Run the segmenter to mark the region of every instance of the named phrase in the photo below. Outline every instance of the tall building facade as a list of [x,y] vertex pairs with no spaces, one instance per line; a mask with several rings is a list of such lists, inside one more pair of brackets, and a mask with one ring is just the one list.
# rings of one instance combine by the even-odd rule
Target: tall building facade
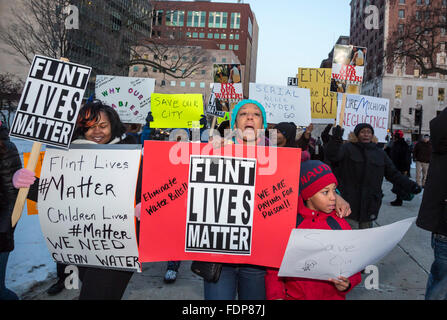
[[[152,27],[152,37],[158,39],[158,41],[169,40],[174,37],[179,37],[184,40],[182,45],[202,48],[210,55],[209,64],[201,72],[205,72],[203,79],[207,88],[209,88],[208,84],[213,82],[212,71],[213,64],[241,64],[244,96],[248,97],[249,83],[256,82],[256,74],[258,43],[258,25],[255,15],[248,4],[238,3],[216,3],[209,1],[151,1],[154,12],[154,17]],[[168,79],[166,84],[169,85],[171,81],[179,81],[175,79]],[[133,68],[129,73],[132,74]]]
[[[415,62],[405,58],[399,63],[388,63],[386,58],[387,46],[393,33],[408,26],[409,19],[413,19],[417,11],[423,12],[425,6],[430,6],[434,3],[441,3],[445,4],[445,0],[351,0],[351,7],[350,44],[364,47],[368,49],[362,94],[390,99],[390,106],[391,110],[389,127],[394,130],[399,129],[403,130],[407,138],[417,139],[418,135],[429,133],[429,122],[446,107],[445,92],[447,85],[444,75],[437,73],[426,75],[422,75]],[[367,6],[374,6],[378,26],[372,27],[367,25],[366,20],[372,13]],[[436,41],[445,42],[447,38],[441,35]],[[444,53],[439,54],[440,58],[444,57],[445,64],[445,44],[443,47]]]

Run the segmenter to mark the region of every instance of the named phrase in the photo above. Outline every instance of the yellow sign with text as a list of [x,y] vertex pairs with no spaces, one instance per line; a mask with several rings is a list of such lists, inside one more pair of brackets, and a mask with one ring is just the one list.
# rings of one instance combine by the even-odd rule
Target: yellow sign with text
[[311,105],[312,123],[332,123],[335,121],[337,114],[337,98],[336,93],[330,91],[331,77],[331,68],[299,68],[297,76],[298,80],[298,87],[310,89],[311,99]]
[[153,93],[151,96],[151,110],[154,121],[151,124],[151,128],[194,128],[194,122],[199,122],[204,113],[203,106],[203,98],[202,94],[167,94]]

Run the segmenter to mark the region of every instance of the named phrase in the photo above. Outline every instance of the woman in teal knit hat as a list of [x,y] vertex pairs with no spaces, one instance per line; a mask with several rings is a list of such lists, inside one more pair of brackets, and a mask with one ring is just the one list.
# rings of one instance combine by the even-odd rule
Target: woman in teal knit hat
[[236,131],[235,142],[252,145],[268,145],[268,140],[264,134],[267,127],[266,113],[264,107],[258,102],[254,100],[243,100],[234,107],[231,116],[231,129]]

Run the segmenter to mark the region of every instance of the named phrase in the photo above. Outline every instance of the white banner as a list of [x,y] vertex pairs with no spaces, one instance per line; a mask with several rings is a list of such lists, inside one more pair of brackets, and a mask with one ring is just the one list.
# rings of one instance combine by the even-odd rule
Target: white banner
[[40,224],[50,253],[55,261],[67,264],[95,266],[106,268],[140,270],[137,242],[135,230],[134,215],[135,192],[140,162],[141,149],[127,146],[117,146],[113,149],[94,147],[84,149],[76,148],[68,150],[47,149],[43,164],[39,185],[38,206]]
[[268,123],[275,124],[282,122],[292,122],[299,126],[308,126],[311,122],[311,110],[310,89],[299,88],[290,86],[280,86],[250,83],[250,99],[256,100],[264,106]]
[[349,277],[371,265],[375,264],[388,254],[400,241],[413,223],[416,218],[410,218],[385,226],[371,229],[353,230],[330,230],[308,229],[296,229],[292,230],[279,273],[280,277],[299,277],[324,280],[341,276]]
[[154,91],[155,87],[155,79],[147,78],[139,78],[125,77],[101,75],[97,75],[96,79],[95,90],[96,98],[100,100],[104,103],[113,107],[118,113],[122,122],[125,123],[131,123],[146,124],[145,120],[150,110],[151,95]]

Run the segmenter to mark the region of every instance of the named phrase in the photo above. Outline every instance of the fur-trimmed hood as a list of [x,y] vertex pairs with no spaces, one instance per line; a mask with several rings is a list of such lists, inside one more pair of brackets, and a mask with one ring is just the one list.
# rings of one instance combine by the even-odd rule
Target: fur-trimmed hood
[[[350,132],[348,136],[348,142],[354,143],[358,143],[359,142],[358,138],[355,134],[354,132]],[[379,143],[378,142],[378,138],[374,135],[371,142],[375,144]]]

